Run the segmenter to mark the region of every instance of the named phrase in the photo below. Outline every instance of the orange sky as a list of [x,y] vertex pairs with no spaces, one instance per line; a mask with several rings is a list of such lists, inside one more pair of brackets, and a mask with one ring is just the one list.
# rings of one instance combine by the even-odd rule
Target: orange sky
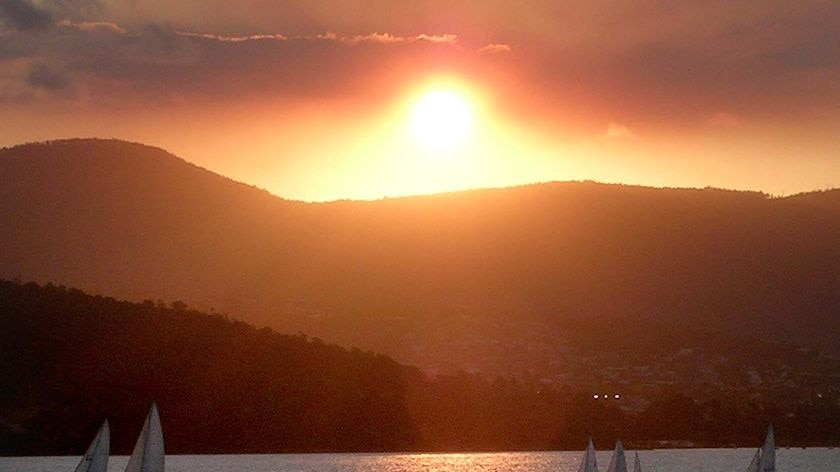
[[[586,179],[660,186],[716,186],[786,194],[840,185],[840,5],[832,1],[654,2],[460,1],[275,2],[270,0],[179,2],[157,0],[68,2],[15,0],[0,3],[0,145],[74,136],[116,137],[163,147],[196,164],[287,198],[310,200],[369,198],[541,181]],[[474,123],[469,139],[450,150],[430,150],[405,134],[416,98],[436,87],[456,88],[471,104]]]

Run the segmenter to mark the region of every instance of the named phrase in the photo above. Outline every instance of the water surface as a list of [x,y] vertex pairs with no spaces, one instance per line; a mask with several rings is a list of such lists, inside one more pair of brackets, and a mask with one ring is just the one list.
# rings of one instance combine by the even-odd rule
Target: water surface
[[[167,455],[166,460],[166,472],[360,472],[365,471],[402,472],[473,472],[577,472],[582,452],[577,451],[562,452],[463,453],[459,454],[368,453],[364,454],[289,454],[267,455]],[[671,449],[638,451],[645,471],[656,472],[743,472],[756,449]],[[819,448],[797,449],[777,450],[777,472],[840,472],[840,449]],[[72,472],[81,457],[0,457],[0,472]],[[110,459],[109,471],[122,472],[127,462],[127,456],[115,456]],[[600,471],[606,470],[612,451],[598,451],[597,456]],[[627,451],[628,465],[632,464],[634,451]]]

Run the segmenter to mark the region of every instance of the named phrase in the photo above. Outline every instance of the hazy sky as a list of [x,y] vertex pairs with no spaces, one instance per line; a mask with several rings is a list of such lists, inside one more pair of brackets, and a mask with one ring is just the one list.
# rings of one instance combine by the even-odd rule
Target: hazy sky
[[[785,194],[840,185],[840,1],[555,1],[435,0],[395,1],[269,0],[221,1],[128,0],[124,1],[0,0],[0,145],[74,136],[116,137],[163,147],[194,163],[289,198],[312,200],[377,197],[482,186],[500,186],[536,181],[589,179],[661,186],[720,186]],[[425,151],[402,132],[414,99],[442,84],[466,96],[475,112],[475,129],[468,144],[446,153]]]

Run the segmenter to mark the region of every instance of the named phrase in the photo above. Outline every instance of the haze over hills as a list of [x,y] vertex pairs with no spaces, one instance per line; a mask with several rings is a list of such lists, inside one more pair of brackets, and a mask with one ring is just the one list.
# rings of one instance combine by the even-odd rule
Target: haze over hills
[[[840,278],[840,190],[774,198],[760,193],[702,189],[659,189],[590,183],[557,183],[365,202],[308,203],[288,201],[192,165],[159,149],[117,141],[73,140],[13,147],[0,151],[0,220],[5,222],[0,244],[0,277],[58,283],[131,300],[182,300],[191,306],[223,312],[285,332],[301,331],[328,341],[387,353],[399,360],[432,369],[462,368],[507,373],[518,369],[560,379],[571,372],[545,362],[567,352],[634,342],[659,343],[687,330],[719,331],[740,340],[785,341],[840,354]],[[606,333],[607,325],[621,334]]]

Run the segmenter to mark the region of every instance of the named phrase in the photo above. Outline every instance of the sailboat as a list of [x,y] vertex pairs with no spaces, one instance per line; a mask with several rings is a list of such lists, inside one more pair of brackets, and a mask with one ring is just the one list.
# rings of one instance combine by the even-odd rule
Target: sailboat
[[757,450],[746,472],[775,472],[775,445],[773,428],[771,423],[768,429],[764,444],[761,448]]
[[152,404],[125,470],[125,472],[164,472],[164,445],[161,425],[157,409],[155,403]]
[[628,472],[624,450],[622,442],[619,440],[617,440],[613,456],[608,467],[607,472]]
[[638,452],[635,453],[634,466],[634,471],[632,472],[642,472],[642,470],[640,460],[638,453]]
[[757,449],[749,465],[746,470],[746,472],[757,472],[759,466],[761,449]]
[[80,462],[73,472],[107,472],[110,446],[110,440],[109,425],[107,420],[105,420],[99,430],[97,434],[89,446]]
[[597,464],[593,442],[590,438],[586,449],[582,458],[581,463],[579,468],[579,472],[598,472]]

